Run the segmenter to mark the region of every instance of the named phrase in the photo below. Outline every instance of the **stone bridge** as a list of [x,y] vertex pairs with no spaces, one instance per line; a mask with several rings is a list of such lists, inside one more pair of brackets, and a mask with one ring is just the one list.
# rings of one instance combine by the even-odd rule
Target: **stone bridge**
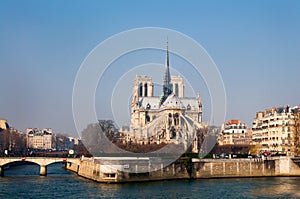
[[0,159],[0,176],[4,176],[4,166],[14,162],[29,162],[37,164],[40,166],[40,175],[42,176],[46,176],[47,174],[47,166],[54,163],[61,162],[70,163],[79,165],[80,161],[80,159],[78,158],[64,158],[46,157],[3,157],[1,158]]

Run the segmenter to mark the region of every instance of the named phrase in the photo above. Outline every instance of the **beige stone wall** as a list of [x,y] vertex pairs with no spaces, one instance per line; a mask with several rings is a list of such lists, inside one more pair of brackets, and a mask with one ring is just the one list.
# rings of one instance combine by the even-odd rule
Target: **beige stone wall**
[[66,168],[77,173],[81,176],[98,182],[116,182],[114,183],[122,182],[145,181],[179,179],[202,178],[215,178],[238,177],[250,177],[273,176],[300,176],[300,160],[293,160],[287,157],[279,157],[268,160],[256,159],[193,159],[192,171],[190,176],[185,165],[177,161],[165,167],[158,162],[155,166],[156,170],[149,173],[146,167],[144,173],[139,173],[111,170],[104,169],[105,165],[101,165],[92,161],[93,159],[81,161],[79,167],[75,164],[67,163]]
[[76,173],[78,173],[78,171],[80,167],[78,164],[70,163],[72,162],[67,162],[65,166],[66,169]]
[[170,179],[182,179],[180,178],[188,179],[189,175],[184,165],[178,163],[174,163],[166,167],[160,164],[156,165],[157,166],[157,170],[149,173],[148,167],[145,168],[145,172],[141,173],[136,173],[132,171],[131,172],[119,171],[111,169],[105,169],[106,165],[101,165],[98,163],[94,163],[91,158],[90,160],[81,161],[78,168],[77,165],[69,163],[66,164],[66,169],[76,172],[80,176],[99,182],[107,182],[114,183],[121,182],[144,181],[159,180]]
[[260,160],[262,159],[239,159],[225,160],[202,160],[194,163],[194,178],[208,178],[231,177],[250,177],[267,176],[271,176],[275,175],[275,160],[265,161]]
[[195,178],[205,178],[228,177],[248,177],[271,176],[300,176],[300,160],[291,158],[282,156],[283,157],[275,157],[267,160],[257,159],[230,159],[222,160],[224,159],[212,160],[199,160],[194,163],[194,174]]

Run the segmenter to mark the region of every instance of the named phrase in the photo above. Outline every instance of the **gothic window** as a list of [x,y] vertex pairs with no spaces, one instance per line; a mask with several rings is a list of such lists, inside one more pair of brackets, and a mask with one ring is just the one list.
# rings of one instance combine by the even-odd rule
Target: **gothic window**
[[146,96],[147,98],[148,94],[148,86],[146,82],[144,85],[144,93],[145,91],[144,96]]
[[178,96],[179,96],[178,93],[179,95],[179,90],[177,82],[175,85],[175,95]]
[[177,138],[176,137],[176,132],[174,128],[174,126],[171,130],[171,139]]
[[148,115],[146,115],[146,122],[150,122],[150,116]]
[[151,105],[148,103],[146,107],[146,109],[151,109]]
[[172,123],[172,114],[170,112],[169,115],[168,121],[169,127]]
[[141,82],[139,85],[139,96],[143,96],[143,86]]
[[178,125],[179,123],[179,117],[178,113],[175,113],[174,116],[174,125]]
[[191,107],[189,103],[187,106],[187,110],[191,110]]

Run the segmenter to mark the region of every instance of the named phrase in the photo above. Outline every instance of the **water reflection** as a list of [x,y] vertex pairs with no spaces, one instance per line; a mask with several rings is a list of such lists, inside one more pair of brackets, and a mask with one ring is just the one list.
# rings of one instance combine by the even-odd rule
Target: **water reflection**
[[272,178],[264,179],[259,183],[262,187],[254,189],[250,192],[251,195],[258,196],[280,197],[300,198],[299,186],[300,184],[300,178],[296,177],[281,177],[279,178]]

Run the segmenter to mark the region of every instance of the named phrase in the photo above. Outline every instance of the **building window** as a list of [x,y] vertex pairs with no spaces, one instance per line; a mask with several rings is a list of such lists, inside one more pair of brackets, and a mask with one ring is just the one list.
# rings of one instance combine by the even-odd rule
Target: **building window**
[[178,125],[179,123],[179,117],[178,113],[175,113],[173,117],[174,117],[174,125]]
[[146,82],[144,85],[144,93],[145,91],[144,96],[147,97],[148,95],[148,87]]
[[148,115],[146,115],[146,122],[150,122],[150,116]]
[[148,103],[146,107],[146,109],[151,109],[151,105]]
[[177,82],[175,85],[175,95],[178,96],[180,95],[178,95],[179,93],[179,88]]
[[169,127],[172,123],[172,115],[173,114],[169,113],[168,123]]
[[143,96],[143,86],[141,82],[139,85],[139,96]]
[[103,174],[104,178],[116,179],[114,178],[116,178],[116,174],[114,173],[105,173]]
[[191,107],[189,103],[187,106],[187,110],[191,110]]

